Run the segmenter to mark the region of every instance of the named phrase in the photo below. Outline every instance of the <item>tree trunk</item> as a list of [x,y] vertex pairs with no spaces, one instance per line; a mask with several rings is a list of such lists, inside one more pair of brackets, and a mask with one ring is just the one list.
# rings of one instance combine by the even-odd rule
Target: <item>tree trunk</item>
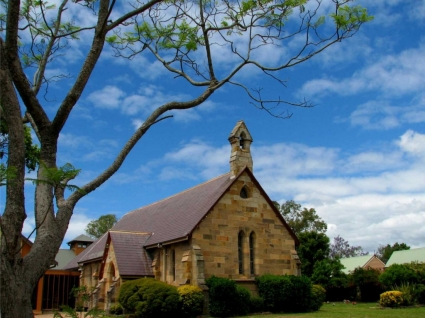
[[0,280],[1,289],[0,296],[0,316],[3,318],[32,318],[33,314],[31,301],[32,293],[37,281],[34,282],[27,279],[26,271],[22,263],[22,259],[20,259],[21,264],[16,263],[12,266],[5,257],[1,257],[1,270],[2,274]]

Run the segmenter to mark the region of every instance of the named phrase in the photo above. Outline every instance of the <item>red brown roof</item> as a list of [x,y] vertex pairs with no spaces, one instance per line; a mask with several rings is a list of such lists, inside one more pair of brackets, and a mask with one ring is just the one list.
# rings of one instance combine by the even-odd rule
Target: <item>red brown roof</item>
[[123,231],[152,233],[152,235],[144,246],[151,246],[177,240],[186,238],[194,229],[197,225],[227,190],[235,179],[230,179],[230,174],[228,173],[214,179],[175,195],[155,203],[135,210],[126,214],[112,229],[114,231]]
[[[164,244],[187,239],[202,220],[226,192],[238,177],[230,178],[230,172],[187,190],[147,206],[132,211],[124,215],[118,223],[109,231],[116,255],[119,269],[121,275],[151,275],[150,262],[144,248],[153,247],[159,244]],[[92,244],[75,259],[65,267],[74,268],[78,267],[78,263],[93,261],[102,258],[108,236],[104,235]],[[246,172],[250,177],[293,238],[297,246],[299,242],[296,236],[275,207],[270,199],[249,169],[245,168],[239,174]]]
[[99,259],[101,259],[103,255],[108,236],[106,232],[104,235],[103,235],[90,245],[70,262],[66,265],[65,264],[64,269],[74,269],[79,267],[78,265],[79,263],[90,262]]
[[153,276],[152,268],[151,267],[152,261],[149,257],[146,250],[143,247],[145,243],[149,238],[151,234],[139,233],[110,231],[109,233],[114,249],[118,270],[121,276]]

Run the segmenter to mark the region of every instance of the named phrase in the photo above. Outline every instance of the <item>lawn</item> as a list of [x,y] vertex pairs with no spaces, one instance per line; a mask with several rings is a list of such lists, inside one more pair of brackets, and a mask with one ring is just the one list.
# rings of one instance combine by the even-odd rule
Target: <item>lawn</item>
[[406,318],[425,317],[425,306],[412,308],[392,309],[382,309],[377,307],[377,303],[359,303],[356,305],[340,303],[335,303],[334,307],[332,303],[323,305],[319,311],[310,313],[290,314],[263,314],[244,316],[246,318],[276,318],[280,317],[285,318],[329,318],[384,318]]

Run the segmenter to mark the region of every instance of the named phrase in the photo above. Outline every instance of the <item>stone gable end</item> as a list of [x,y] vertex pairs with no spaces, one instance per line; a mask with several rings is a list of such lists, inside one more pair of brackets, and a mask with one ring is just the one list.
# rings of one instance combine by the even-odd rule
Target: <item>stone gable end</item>
[[[267,273],[280,275],[297,273],[296,264],[292,259],[295,248],[294,240],[288,231],[247,173],[243,173],[233,184],[229,190],[219,201],[201,222],[192,234],[192,245],[200,246],[204,259],[205,279],[213,275],[233,279],[248,279]],[[241,274],[239,269],[238,236],[242,230],[243,235],[242,239],[243,269]],[[249,237],[253,233],[254,237],[253,256],[254,266],[254,274],[251,274]],[[248,191],[248,198],[242,198],[240,194],[243,187]]]

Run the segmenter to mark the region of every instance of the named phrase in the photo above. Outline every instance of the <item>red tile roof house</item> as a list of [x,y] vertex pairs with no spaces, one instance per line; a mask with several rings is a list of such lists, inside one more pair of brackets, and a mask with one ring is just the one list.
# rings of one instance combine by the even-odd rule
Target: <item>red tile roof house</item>
[[184,284],[197,285],[206,290],[205,280],[213,275],[232,279],[256,293],[255,277],[266,273],[277,274],[299,274],[300,262],[294,247],[300,242],[275,207],[271,200],[253,175],[253,164],[250,149],[252,138],[244,122],[239,120],[231,133],[229,139],[231,145],[230,172],[163,200],[127,213],[111,230],[96,241],[64,268],[71,269],[80,268],[80,285],[86,285],[94,289],[89,306],[107,310],[117,301],[120,286],[124,281],[144,277],[152,277],[176,286]]

